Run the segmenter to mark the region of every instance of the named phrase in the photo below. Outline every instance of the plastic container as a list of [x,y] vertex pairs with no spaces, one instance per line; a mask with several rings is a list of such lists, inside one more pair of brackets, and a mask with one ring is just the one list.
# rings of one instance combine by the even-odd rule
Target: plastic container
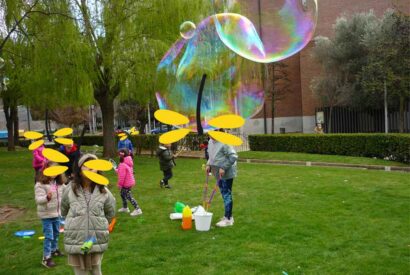
[[185,206],[183,210],[182,217],[182,225],[181,225],[183,230],[188,230],[192,229],[192,212],[189,206]]
[[209,231],[211,226],[212,219],[213,213],[207,212],[206,213],[202,213],[194,214],[195,220],[195,227],[197,231]]

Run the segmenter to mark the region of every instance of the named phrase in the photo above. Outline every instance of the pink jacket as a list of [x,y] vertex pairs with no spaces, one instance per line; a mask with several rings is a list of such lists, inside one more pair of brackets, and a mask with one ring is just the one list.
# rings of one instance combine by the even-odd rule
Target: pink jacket
[[33,160],[32,165],[34,169],[38,169],[42,168],[45,161],[45,157],[43,156],[42,152],[44,149],[45,148],[43,144],[42,146],[38,147],[37,149],[33,150]]
[[135,181],[133,171],[133,162],[132,157],[129,156],[125,157],[123,162],[118,165],[118,169],[116,171],[118,175],[118,180],[117,184],[119,188],[130,188],[135,185]]

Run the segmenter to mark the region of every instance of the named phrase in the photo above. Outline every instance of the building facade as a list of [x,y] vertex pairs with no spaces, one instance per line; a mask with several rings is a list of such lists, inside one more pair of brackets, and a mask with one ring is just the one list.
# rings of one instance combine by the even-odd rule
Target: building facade
[[[310,87],[311,80],[320,73],[320,66],[311,58],[314,43],[312,40],[301,52],[283,61],[288,67],[286,68],[290,82],[290,88],[286,95],[280,100],[275,102],[274,121],[274,133],[286,132],[293,133],[295,132],[312,133],[316,122],[316,108],[321,107],[319,103],[315,98]],[[351,15],[355,13],[373,11],[378,16],[382,16],[387,9],[392,8],[398,9],[408,14],[410,13],[410,1],[406,0],[362,0],[358,1],[346,0],[318,0],[318,15],[316,31],[313,37],[322,36],[333,37],[333,27],[337,18],[343,15]],[[245,133],[264,133],[266,128],[266,133],[272,133],[272,128],[271,103],[266,99],[265,106],[265,112],[262,110],[251,119],[247,121],[243,129]]]

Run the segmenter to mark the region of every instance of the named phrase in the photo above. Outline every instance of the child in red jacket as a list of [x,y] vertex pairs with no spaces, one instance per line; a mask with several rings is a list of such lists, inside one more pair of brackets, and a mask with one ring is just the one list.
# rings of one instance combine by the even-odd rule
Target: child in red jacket
[[129,153],[128,149],[124,148],[119,150],[120,162],[116,171],[118,176],[118,180],[117,184],[121,191],[120,192],[123,204],[122,208],[117,211],[121,212],[125,212],[129,213],[130,211],[127,205],[127,200],[129,200],[135,209],[130,215],[133,216],[141,215],[142,211],[139,206],[137,202],[133,197],[131,192],[131,188],[135,185],[135,181],[133,171],[133,161]]

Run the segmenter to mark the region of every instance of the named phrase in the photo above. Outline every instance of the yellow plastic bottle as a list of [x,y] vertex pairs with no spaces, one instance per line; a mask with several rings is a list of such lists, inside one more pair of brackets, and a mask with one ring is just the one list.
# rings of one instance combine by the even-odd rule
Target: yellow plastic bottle
[[188,230],[192,229],[192,212],[189,206],[185,206],[183,210],[182,217],[182,229],[184,230]]

